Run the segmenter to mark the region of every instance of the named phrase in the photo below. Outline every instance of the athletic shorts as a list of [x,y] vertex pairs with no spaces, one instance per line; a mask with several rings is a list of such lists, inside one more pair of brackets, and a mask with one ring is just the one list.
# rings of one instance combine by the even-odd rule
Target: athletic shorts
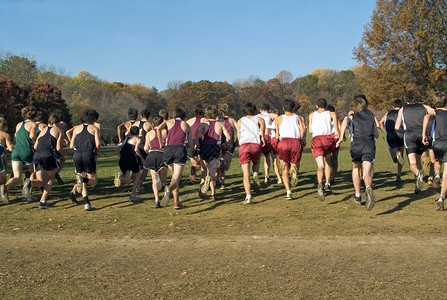
[[181,145],[169,145],[164,148],[164,152],[163,158],[166,165],[174,164],[185,165],[187,160],[187,151],[185,146]]
[[234,155],[234,152],[237,144],[233,139],[221,144],[221,149],[222,147],[222,152],[229,153],[229,154]]
[[311,146],[311,150],[314,157],[316,158],[320,156],[325,156],[330,154],[335,151],[335,141],[332,135],[320,135],[312,138]]
[[404,142],[403,138],[396,133],[390,133],[392,134],[387,134],[386,138],[388,146],[389,149],[393,149],[397,148],[402,147],[404,146]]
[[275,155],[279,154],[278,153],[277,149],[278,143],[278,139],[277,141],[276,137],[272,137],[270,143],[272,148],[270,149],[272,149],[271,153]]
[[255,164],[259,161],[262,153],[262,148],[260,144],[252,143],[245,143],[241,145],[240,144],[239,153],[239,159],[241,164],[247,164],[251,162]]
[[279,142],[277,147],[278,153],[278,155],[281,161],[285,162],[296,163],[300,162],[303,150],[303,148],[300,140],[296,138],[282,138]]
[[157,172],[162,168],[166,168],[166,164],[164,163],[163,156],[163,151],[150,151],[147,156],[144,163],[144,168],[148,170],[153,170]]
[[31,165],[33,162],[34,150],[31,148],[15,147],[12,152],[11,155],[11,161],[23,162],[26,165]]
[[351,146],[350,150],[351,158],[352,162],[356,163],[360,163],[364,161],[369,161],[367,162],[375,163],[374,162],[376,151],[375,141],[369,141],[361,140],[359,141],[355,141],[351,142]]
[[96,174],[96,156],[95,152],[91,151],[76,151],[75,149],[73,156],[73,160],[75,167],[76,172],[79,173],[83,173],[83,172],[91,174]]
[[58,165],[57,160],[55,156],[48,156],[44,157],[34,157],[33,162],[35,170],[39,170],[42,169],[48,171],[56,170],[58,167]]
[[265,135],[264,137],[265,143],[263,147],[262,145],[262,153],[265,155],[267,155],[272,152],[273,148],[273,146],[271,144],[271,137],[269,135]]
[[127,156],[120,156],[119,162],[119,166],[122,173],[123,174],[124,174],[128,171],[130,171],[134,173],[138,173],[140,170],[140,165],[139,161],[140,161],[139,157],[135,156],[131,156],[125,155]]
[[200,147],[200,159],[207,162],[211,161],[213,159],[219,159],[221,155],[222,151],[221,152],[221,147],[220,145],[212,144],[202,144]]
[[192,158],[198,157],[199,155],[199,151],[198,151],[193,147],[189,148],[187,148],[187,157],[191,159]]
[[441,161],[441,159],[443,163],[447,163],[447,141],[443,141],[435,140],[433,143],[433,150],[436,162],[437,161]]
[[422,129],[419,133],[419,131],[406,131],[404,134],[404,144],[408,154],[415,153],[419,155],[420,155],[427,150],[427,148],[422,142]]

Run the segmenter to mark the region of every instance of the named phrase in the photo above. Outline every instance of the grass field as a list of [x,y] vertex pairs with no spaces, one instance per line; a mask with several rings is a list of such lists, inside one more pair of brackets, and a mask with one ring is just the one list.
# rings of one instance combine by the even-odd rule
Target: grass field
[[180,191],[181,201],[188,207],[175,211],[171,203],[162,209],[154,209],[150,181],[146,181],[142,204],[134,204],[128,201],[130,186],[113,187],[113,178],[118,166],[113,147],[104,147],[98,162],[98,185],[89,191],[94,210],[87,213],[82,205],[74,205],[67,197],[75,178],[70,156],[62,173],[65,185],[56,185],[48,200],[55,204],[54,208],[43,210],[21,199],[21,185],[11,191],[11,204],[0,206],[0,299],[106,299],[115,298],[168,299],[320,299],[358,299],[445,298],[446,270],[444,251],[447,245],[445,212],[435,212],[435,201],[439,192],[426,185],[421,195],[414,195],[414,179],[406,164],[402,183],[395,183],[395,170],[382,135],[378,140],[374,184],[376,204],[372,212],[354,203],[348,142],[342,144],[338,177],[333,187],[333,193],[322,203],[316,198],[316,165],[308,145],[302,157],[299,186],[293,189],[294,201],[283,200],[284,188],[273,183],[263,187],[260,193],[254,194],[253,205],[243,205],[244,194],[240,166],[236,155],[228,175],[229,190],[219,191],[219,201],[197,198],[197,185],[190,184],[187,179],[188,162]]

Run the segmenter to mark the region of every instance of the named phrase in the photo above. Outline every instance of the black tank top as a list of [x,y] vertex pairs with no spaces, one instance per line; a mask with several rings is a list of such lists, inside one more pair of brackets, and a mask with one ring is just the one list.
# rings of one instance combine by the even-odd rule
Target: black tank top
[[121,147],[120,154],[122,156],[129,156],[133,157],[136,155],[135,150],[135,145],[129,143],[129,140],[133,138],[135,136],[127,136],[123,142],[123,146]]
[[405,130],[407,131],[411,131],[418,130],[422,131],[423,123],[424,116],[425,116],[427,112],[423,104],[419,103],[415,103],[413,104],[408,104],[403,107],[403,125]]
[[434,139],[434,140],[439,141],[447,141],[447,111],[445,110],[436,110],[435,124]]
[[354,114],[351,124],[352,128],[351,127],[352,141],[375,141],[375,120],[374,116],[370,110],[366,110],[361,112]]
[[144,149],[145,141],[146,136],[147,132],[144,128],[144,126],[147,121],[140,121],[139,126],[140,132],[139,136],[140,140],[139,149]]
[[88,124],[83,124],[83,128],[81,132],[80,132],[75,136],[74,145],[74,149],[77,151],[95,151],[96,148],[95,143],[95,138],[93,134],[88,131]]
[[46,131],[44,135],[40,136],[38,139],[38,143],[36,149],[35,155],[37,155],[40,157],[48,157],[54,155],[56,147],[57,139],[53,136],[52,136],[50,130],[51,132],[52,127],[48,126]]

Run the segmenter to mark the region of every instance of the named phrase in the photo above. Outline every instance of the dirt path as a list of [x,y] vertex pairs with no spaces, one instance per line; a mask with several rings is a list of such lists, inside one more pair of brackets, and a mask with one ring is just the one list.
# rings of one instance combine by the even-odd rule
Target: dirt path
[[402,236],[301,237],[297,236],[220,236],[212,238],[203,236],[175,238],[141,239],[122,238],[118,239],[109,239],[87,236],[32,234],[0,235],[0,299],[60,298],[83,299],[89,298],[104,299],[118,298],[165,299],[311,299],[333,298],[348,299],[396,299],[401,298],[412,299],[421,298],[440,299],[445,298],[444,287],[447,283],[444,254],[447,244],[447,238],[421,238]]

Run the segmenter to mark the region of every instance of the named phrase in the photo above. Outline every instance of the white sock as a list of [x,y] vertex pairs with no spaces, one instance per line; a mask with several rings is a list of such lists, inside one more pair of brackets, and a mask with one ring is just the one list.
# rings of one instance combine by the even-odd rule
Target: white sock
[[359,193],[355,193],[355,195],[356,197],[360,197],[362,195]]

